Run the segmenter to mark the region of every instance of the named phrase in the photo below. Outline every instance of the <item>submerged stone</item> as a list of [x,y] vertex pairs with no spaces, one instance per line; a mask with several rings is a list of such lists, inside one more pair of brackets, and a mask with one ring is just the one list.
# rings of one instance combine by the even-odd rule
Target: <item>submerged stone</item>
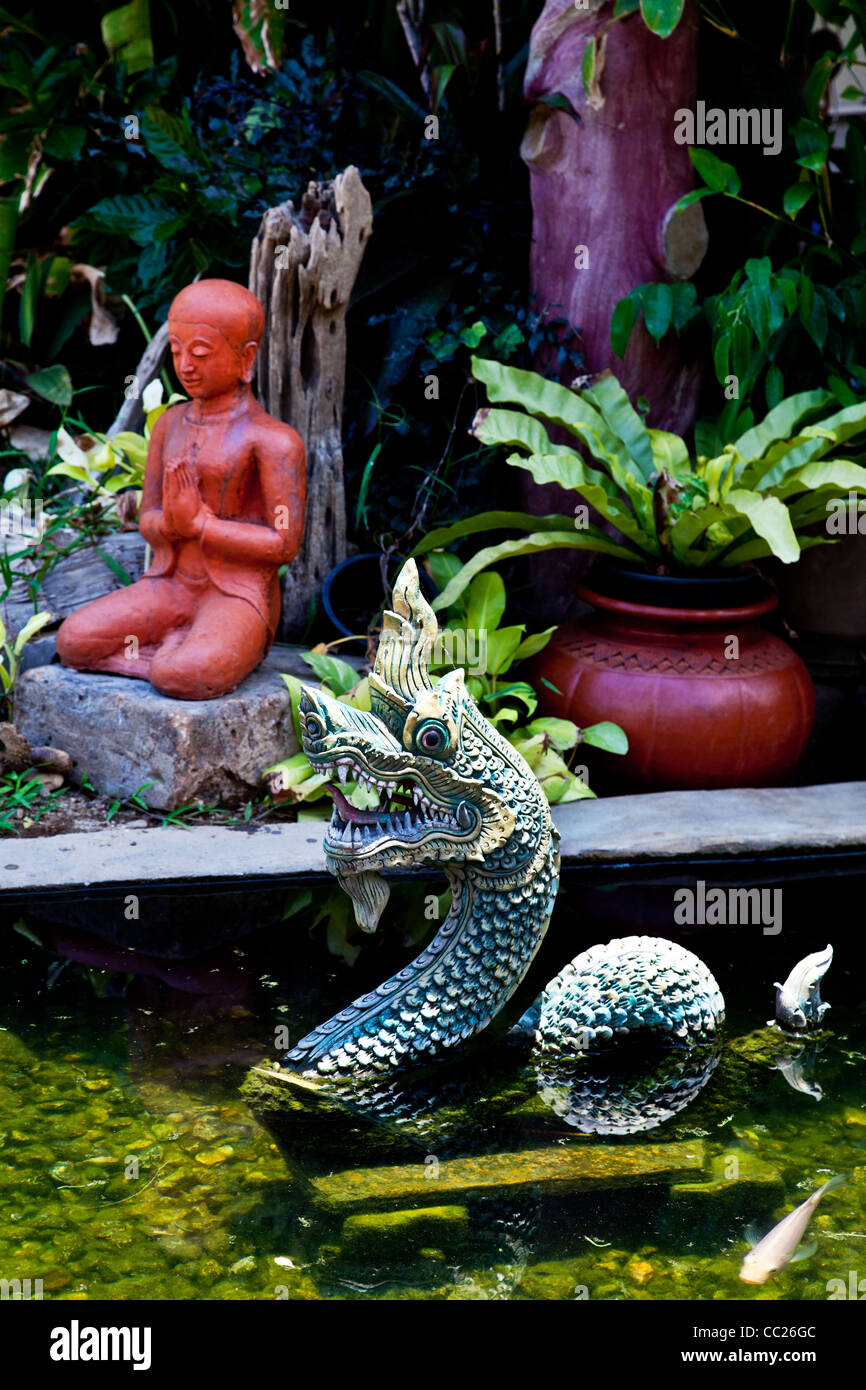
[[341,1172],[310,1180],[315,1204],[333,1211],[380,1210],[400,1206],[424,1206],[433,1195],[458,1201],[487,1194],[517,1195],[530,1189],[550,1194],[624,1188],[645,1183],[666,1185],[701,1172],[704,1165],[704,1147],[700,1140],[678,1143],[630,1146],[591,1144],[449,1159],[440,1162],[435,1180],[424,1163]]
[[349,1258],[389,1258],[397,1260],[420,1253],[423,1247],[433,1245],[453,1249],[464,1243],[470,1222],[465,1206],[444,1206],[351,1215],[344,1221],[342,1231],[342,1253]]
[[745,1149],[713,1156],[711,1160],[708,1180],[680,1182],[671,1187],[671,1201],[678,1213],[685,1209],[686,1219],[707,1216],[746,1217],[756,1209],[769,1209],[785,1198],[785,1186],[781,1175],[776,1168]]

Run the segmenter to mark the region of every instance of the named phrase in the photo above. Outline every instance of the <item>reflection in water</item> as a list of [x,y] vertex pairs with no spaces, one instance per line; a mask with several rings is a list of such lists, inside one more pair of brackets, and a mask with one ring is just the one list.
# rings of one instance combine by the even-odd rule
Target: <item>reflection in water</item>
[[[759,1026],[766,1014],[759,981],[738,967],[721,935],[706,938],[714,969],[731,1007],[729,1036],[720,1050],[623,1051],[533,1067],[515,1043],[503,1042],[422,1074],[326,1093],[298,1086],[272,1066],[285,1053],[280,1026],[295,1039],[357,992],[355,977],[303,931],[269,928],[190,959],[145,948],[143,924],[136,951],[85,932],[81,914],[74,926],[28,918],[28,934],[0,932],[0,1270],[46,1279],[46,1298],[323,1298],[574,1299],[585,1288],[591,1298],[741,1298],[742,1231],[751,1219],[768,1226],[818,1181],[823,1168],[866,1172],[866,1119],[862,1090],[866,1012],[834,990],[833,1032],[799,1040]],[[764,1287],[764,1297],[826,1298],[826,1283],[862,1260],[866,1184],[855,1179],[835,1196],[817,1226],[819,1253]],[[839,984],[851,991],[857,957],[838,948]],[[760,966],[763,979],[782,978],[788,962],[770,957]],[[367,964],[374,979],[382,972],[375,955]]]
[[639,1060],[614,1056],[589,1058],[568,1068],[564,1066],[538,1074],[539,1094],[546,1105],[570,1126],[584,1133],[626,1135],[651,1131],[685,1109],[708,1083],[722,1052],[720,1041],[712,1045],[663,1051],[652,1049]]

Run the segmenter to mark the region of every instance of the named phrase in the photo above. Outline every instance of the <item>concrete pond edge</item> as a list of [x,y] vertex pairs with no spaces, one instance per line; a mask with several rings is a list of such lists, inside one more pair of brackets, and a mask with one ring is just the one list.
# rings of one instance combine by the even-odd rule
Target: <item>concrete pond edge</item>
[[[554,808],[554,820],[560,833],[563,865],[660,864],[671,861],[866,852],[866,781],[790,788],[670,792],[582,800]],[[233,828],[218,826],[139,828],[117,826],[98,831],[21,839],[5,838],[0,846],[0,894],[22,894],[126,884],[184,884],[237,880],[263,881],[326,875],[320,822]]]

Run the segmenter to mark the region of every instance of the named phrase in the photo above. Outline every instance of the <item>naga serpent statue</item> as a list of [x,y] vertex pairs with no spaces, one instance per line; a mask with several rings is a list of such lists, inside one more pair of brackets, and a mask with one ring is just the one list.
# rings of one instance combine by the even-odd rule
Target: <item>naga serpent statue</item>
[[[445,1058],[488,1027],[511,998],[527,972],[548,927],[558,887],[558,837],[543,790],[521,755],[485,718],[466,690],[462,670],[451,671],[434,685],[429,676],[430,654],[438,629],[434,613],[420,593],[415,563],[408,561],[396,581],[370,679],[370,712],[360,711],[307,686],[302,689],[299,714],[304,750],[317,772],[334,772],[333,812],[324,841],[327,865],[351,897],[359,926],[374,932],[390,892],[379,872],[428,865],[446,872],[452,891],[451,909],[436,936],[412,963],[313,1030],[285,1056],[284,1066],[322,1082],[387,1076]],[[692,952],[664,939],[634,936],[590,948],[565,967],[518,1023],[513,1035],[530,1041],[533,1056],[545,1066],[589,1051],[600,1041],[642,1032],[690,1047],[711,1044],[724,1019],[724,1002],[712,974]],[[349,780],[379,790],[380,807],[359,811],[339,787]]]

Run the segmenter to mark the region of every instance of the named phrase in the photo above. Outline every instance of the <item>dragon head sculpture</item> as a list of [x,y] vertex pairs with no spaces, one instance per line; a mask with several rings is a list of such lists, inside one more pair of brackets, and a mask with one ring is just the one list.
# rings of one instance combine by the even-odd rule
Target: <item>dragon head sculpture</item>
[[[333,772],[333,812],[324,843],[328,867],[351,896],[359,926],[374,931],[389,894],[380,872],[427,865],[444,870],[452,886],[452,903],[436,935],[410,964],[318,1026],[286,1054],[285,1063],[292,1071],[329,1080],[378,1077],[455,1054],[500,1015],[525,976],[549,925],[559,880],[558,838],[544,793],[525,760],[484,717],[468,693],[461,670],[449,673],[434,686],[428,673],[437,620],[420,592],[415,564],[409,560],[398,576],[370,680],[371,711],[360,711],[304,686],[298,708],[304,750],[317,771]],[[641,938],[598,948],[583,968],[580,957],[549,985],[526,1029],[541,1053],[585,1051],[583,1038],[610,1037],[638,1029],[703,1038],[723,1017],[723,1003],[713,980],[698,960],[674,944]],[[379,792],[379,807],[359,811],[340,789],[347,781],[363,783]]]
[[[316,770],[334,774],[333,811],[324,844],[328,866],[352,897],[359,926],[374,931],[389,894],[378,871],[405,869],[425,863],[447,868],[483,863],[506,872],[532,859],[539,836],[551,833],[546,801],[523,758],[486,720],[467,691],[462,670],[451,671],[434,686],[429,676],[430,654],[438,630],[436,618],[420,591],[415,563],[409,560],[403,568],[393,590],[394,611],[387,611],[370,685],[370,712],[356,710],[315,689],[303,687],[298,709],[304,750]],[[338,784],[354,780],[378,792],[379,808],[361,811],[350,804]],[[517,817],[516,809],[531,810],[535,815]]]

